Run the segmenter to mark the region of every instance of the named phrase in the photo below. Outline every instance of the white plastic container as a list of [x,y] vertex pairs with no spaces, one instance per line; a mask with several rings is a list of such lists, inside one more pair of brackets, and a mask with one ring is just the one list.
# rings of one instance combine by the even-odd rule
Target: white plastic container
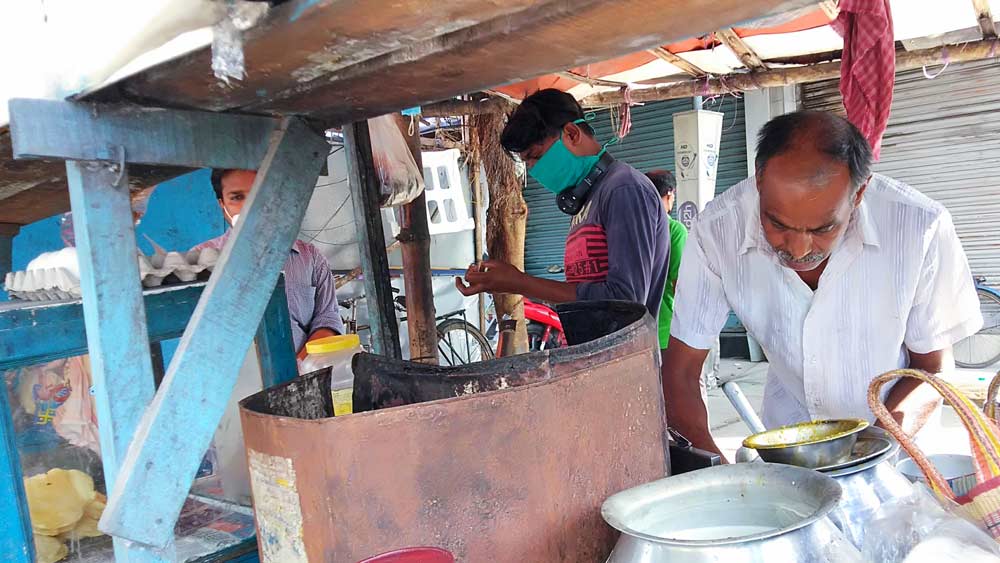
[[353,405],[352,397],[353,393],[353,381],[354,377],[351,365],[354,355],[363,351],[358,335],[354,334],[327,337],[308,342],[306,346],[307,355],[299,364],[299,374],[305,374],[326,368],[331,368],[331,390],[335,417],[352,413]]

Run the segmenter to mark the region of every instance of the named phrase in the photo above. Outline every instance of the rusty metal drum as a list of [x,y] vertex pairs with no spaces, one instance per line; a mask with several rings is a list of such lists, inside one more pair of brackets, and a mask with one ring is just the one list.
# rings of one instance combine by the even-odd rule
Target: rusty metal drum
[[333,418],[328,374],[318,372],[249,397],[240,404],[254,500],[262,562],[356,562],[377,553],[413,545],[433,545],[448,550],[461,562],[504,561],[572,562],[605,561],[618,536],[601,518],[600,506],[609,495],[669,475],[668,447],[655,323],[640,305],[618,302],[573,303],[559,310],[571,346],[455,368],[427,366],[365,355],[355,358],[355,414]]

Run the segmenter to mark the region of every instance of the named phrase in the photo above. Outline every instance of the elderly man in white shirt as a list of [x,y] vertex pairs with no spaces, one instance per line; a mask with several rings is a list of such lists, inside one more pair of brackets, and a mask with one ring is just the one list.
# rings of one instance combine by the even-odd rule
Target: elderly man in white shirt
[[[670,343],[665,355],[662,372],[669,424],[700,448],[719,451],[708,429],[708,415],[699,387],[702,362],[732,309],[765,351],[770,362],[763,407],[764,424],[769,427],[810,420],[852,417],[874,420],[866,401],[868,385],[876,375],[906,366],[936,373],[952,367],[951,345],[981,328],[982,319],[968,263],[949,214],[943,206],[902,183],[871,172],[872,151],[861,133],[845,119],[825,112],[798,112],[774,118],[760,132],[755,174],[710,203],[695,221],[680,269]],[[886,390],[886,406],[907,432],[914,435],[941,405],[934,390],[908,378]]]

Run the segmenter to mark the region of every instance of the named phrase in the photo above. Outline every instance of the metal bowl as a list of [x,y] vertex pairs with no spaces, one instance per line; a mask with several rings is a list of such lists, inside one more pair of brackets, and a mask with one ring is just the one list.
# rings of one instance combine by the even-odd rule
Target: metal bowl
[[842,494],[841,487],[832,479],[819,472],[785,465],[746,463],[711,467],[655,481],[613,495],[602,505],[602,515],[607,523],[622,533],[607,563],[691,563],[761,561],[812,563],[841,563],[859,561],[856,550],[826,516],[837,506]]
[[839,419],[807,422],[786,426],[752,435],[743,441],[743,446],[755,449],[764,461],[810,468],[827,466],[843,462],[850,457],[860,432],[870,425],[867,421],[860,419]]

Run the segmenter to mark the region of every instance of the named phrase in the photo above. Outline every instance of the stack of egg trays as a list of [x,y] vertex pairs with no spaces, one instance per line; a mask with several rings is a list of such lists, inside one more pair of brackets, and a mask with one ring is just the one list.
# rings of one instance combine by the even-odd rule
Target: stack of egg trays
[[[5,288],[11,298],[35,301],[77,299],[81,297],[80,281],[76,273],[69,268],[59,267],[37,269],[7,273],[4,282]],[[219,251],[211,247],[201,250],[193,250],[184,254],[177,252],[157,253],[150,257],[140,254],[138,258],[139,273],[143,287],[157,287],[162,285],[169,276],[174,276],[181,282],[192,282],[203,272],[212,270],[218,260]]]

